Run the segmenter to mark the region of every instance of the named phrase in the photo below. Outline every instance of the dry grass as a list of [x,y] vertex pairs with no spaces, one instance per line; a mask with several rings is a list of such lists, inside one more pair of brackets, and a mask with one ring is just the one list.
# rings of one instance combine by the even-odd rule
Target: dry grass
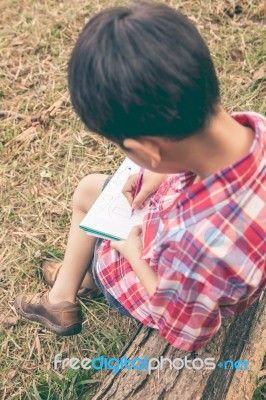
[[[59,338],[45,331],[38,325],[29,323],[25,320],[18,320],[12,302],[15,294],[23,290],[37,291],[44,288],[39,272],[39,265],[42,258],[47,255],[62,257],[65,247],[71,211],[71,196],[78,182],[85,175],[95,172],[112,173],[124,157],[113,145],[93,134],[86,132],[71,109],[67,91],[66,76],[67,62],[72,47],[83,24],[90,15],[110,5],[126,3],[122,1],[107,1],[61,0],[7,0],[0,4],[0,73],[1,79],[0,96],[1,108],[0,115],[1,131],[0,135],[1,171],[0,289],[1,307],[0,316],[1,370],[2,378],[1,399],[77,399],[87,387],[90,391],[89,399],[101,378],[101,374],[68,370],[56,372],[51,369],[54,355],[59,352],[80,357],[102,355],[108,356],[117,355],[137,324],[110,310],[104,302],[92,302],[84,306],[85,321],[82,335],[71,338]],[[189,0],[185,1],[170,0],[165,2],[186,12],[197,25],[209,44],[219,73],[224,103],[228,110],[253,110],[264,113],[265,108],[265,15],[266,9],[264,1]],[[255,400],[263,398],[263,390],[258,388]]]

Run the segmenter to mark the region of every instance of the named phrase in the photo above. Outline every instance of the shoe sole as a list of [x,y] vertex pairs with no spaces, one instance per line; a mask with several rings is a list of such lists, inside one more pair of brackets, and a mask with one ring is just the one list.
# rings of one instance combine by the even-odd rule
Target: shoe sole
[[63,336],[70,336],[75,335],[80,333],[82,329],[82,325],[81,323],[77,323],[67,327],[58,326],[53,324],[48,320],[46,318],[36,314],[29,314],[24,312],[20,307],[16,301],[15,300],[14,305],[18,313],[27,319],[41,324],[50,331],[58,335]]

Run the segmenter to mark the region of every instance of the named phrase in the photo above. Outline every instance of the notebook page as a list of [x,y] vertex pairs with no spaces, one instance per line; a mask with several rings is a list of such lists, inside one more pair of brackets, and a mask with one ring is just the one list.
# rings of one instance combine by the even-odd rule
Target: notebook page
[[126,239],[132,227],[135,225],[141,224],[144,216],[148,208],[148,206],[141,210],[137,209],[134,210],[133,216],[131,216],[132,210],[130,205],[125,197],[122,193],[122,189],[128,178],[131,174],[139,173],[140,167],[127,158],[126,158],[116,172],[106,187],[102,192],[81,223],[80,228],[84,230],[89,234],[100,237],[117,240],[122,239]]

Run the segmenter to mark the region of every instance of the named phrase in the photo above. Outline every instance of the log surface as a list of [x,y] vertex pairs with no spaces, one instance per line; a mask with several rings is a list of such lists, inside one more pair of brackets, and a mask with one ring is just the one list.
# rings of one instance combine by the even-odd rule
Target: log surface
[[203,359],[214,358],[216,363],[223,362],[227,360],[248,360],[250,370],[243,369],[239,370],[228,367],[226,370],[218,367],[214,369],[170,369],[167,364],[162,370],[158,369],[148,374],[147,370],[142,371],[122,369],[115,376],[108,372],[103,383],[92,400],[124,400],[128,399],[189,400],[251,400],[256,386],[256,376],[260,369],[266,349],[266,314],[265,310],[266,300],[265,291],[260,297],[247,311],[236,317],[223,319],[221,328],[208,344],[194,354],[171,347],[166,341],[159,336],[156,330],[149,329],[143,326],[139,327],[119,357],[126,355],[129,360],[137,357],[144,358],[144,356],[159,358],[162,356],[171,360],[187,357],[192,360],[195,356]]

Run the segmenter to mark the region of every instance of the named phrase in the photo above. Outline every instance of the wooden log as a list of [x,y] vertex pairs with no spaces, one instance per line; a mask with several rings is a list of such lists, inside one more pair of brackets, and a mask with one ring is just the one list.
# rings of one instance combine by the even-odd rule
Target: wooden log
[[163,369],[156,369],[149,374],[147,370],[140,371],[123,369],[114,376],[109,370],[104,381],[93,400],[124,400],[128,399],[187,400],[251,400],[256,386],[256,377],[260,369],[266,349],[266,314],[265,310],[266,300],[266,293],[263,293],[257,301],[246,311],[240,315],[233,318],[226,318],[222,320],[222,326],[212,340],[196,354],[173,348],[163,339],[159,336],[156,330],[149,329],[143,326],[139,327],[119,357],[126,355],[129,360],[137,357],[144,358],[144,356],[159,358],[162,356],[171,360],[186,357],[191,360],[197,356],[203,360],[207,358],[214,358],[216,364],[230,360],[234,361],[239,360],[248,360],[250,370],[244,369],[240,370],[229,368],[225,369],[217,367],[213,369],[169,369],[166,361]]

